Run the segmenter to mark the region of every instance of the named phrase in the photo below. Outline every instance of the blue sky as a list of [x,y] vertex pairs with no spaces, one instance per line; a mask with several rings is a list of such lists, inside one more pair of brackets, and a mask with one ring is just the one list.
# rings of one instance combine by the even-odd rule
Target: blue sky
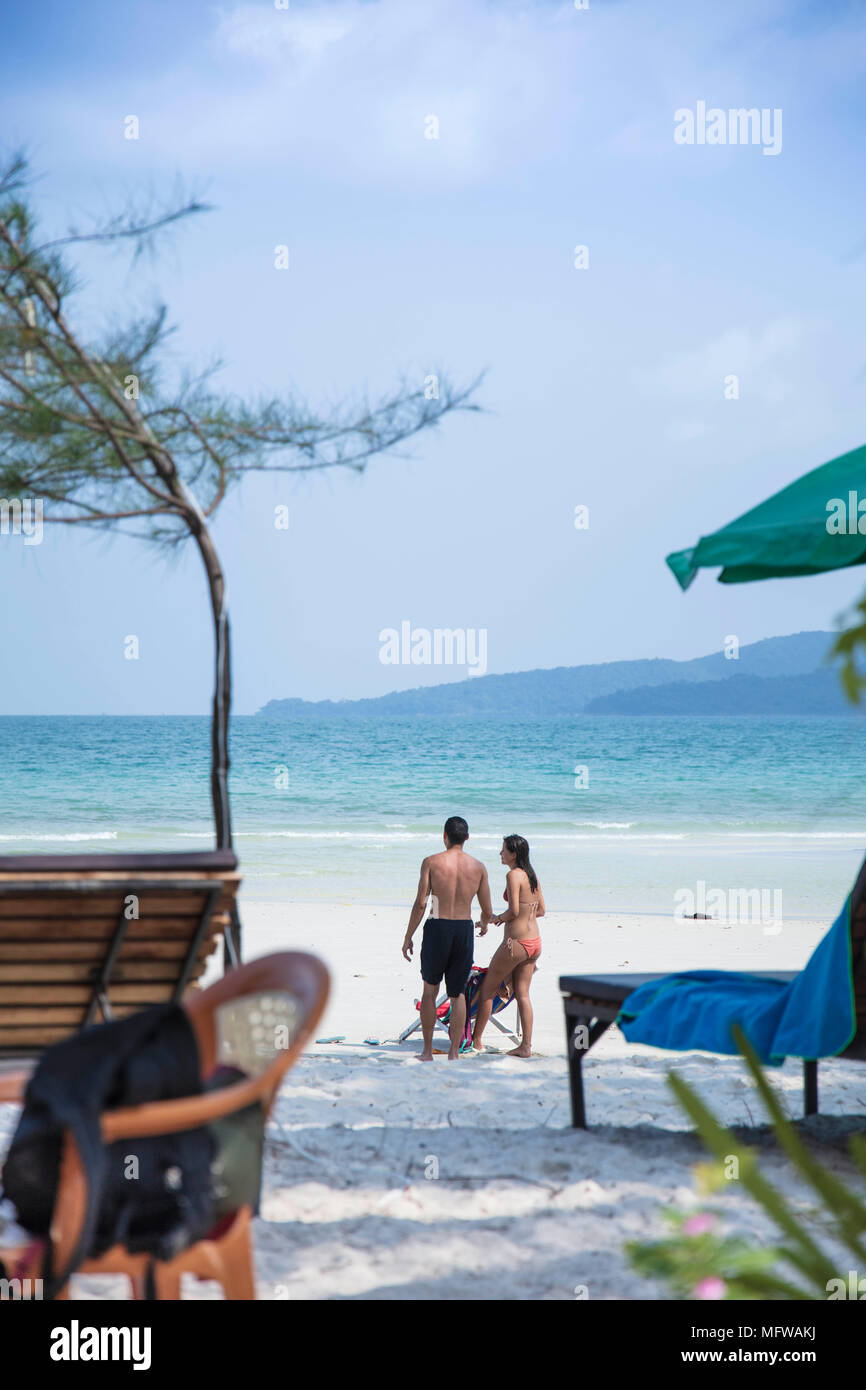
[[[866,18],[860,5],[633,3],[473,0],[350,0],[214,5],[50,3],[4,15],[2,126],[6,146],[25,145],[39,174],[37,207],[52,231],[149,189],[169,194],[178,179],[216,204],[146,265],[88,253],[80,262],[86,286],[68,313],[90,326],[163,298],[179,330],[171,348],[177,362],[222,359],[225,389],[257,395],[291,388],[322,405],[444,367],[459,381],[486,367],[482,415],[454,417],[401,458],[377,459],[366,474],[249,480],[226,504],[215,529],[229,579],[235,660],[235,710],[248,714],[272,697],[350,698],[465,675],[461,669],[381,665],[378,633],[407,619],[416,627],[486,628],[491,672],[645,656],[685,657],[778,633],[828,626],[863,587],[858,573],[759,585],[719,586],[705,573],[684,597],[662,561],[805,471],[866,441],[866,199],[863,175]],[[136,543],[85,535],[50,529],[41,547],[3,539],[0,713],[197,713],[209,704],[211,641],[203,581],[193,552],[172,562]],[[674,111],[707,105],[782,109],[782,149],[674,144]],[[289,531],[273,528],[275,504],[289,504]],[[123,660],[126,635],[140,637],[140,661]],[[275,271],[273,248],[289,245],[291,269]],[[574,530],[575,505],[589,505],[589,530]],[[123,139],[124,117],[138,115],[140,139]],[[589,269],[574,269],[574,246],[589,246]],[[740,399],[724,399],[726,375],[739,376]],[[429,114],[439,118],[439,140],[424,139]]]

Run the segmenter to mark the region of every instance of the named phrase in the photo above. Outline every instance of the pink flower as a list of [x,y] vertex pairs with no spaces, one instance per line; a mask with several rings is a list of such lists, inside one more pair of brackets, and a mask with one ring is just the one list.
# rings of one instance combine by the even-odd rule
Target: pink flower
[[690,1217],[684,1222],[683,1229],[686,1235],[700,1235],[712,1229],[715,1223],[715,1218],[710,1214],[706,1213],[702,1213]]
[[694,1291],[694,1295],[697,1299],[707,1301],[724,1299],[726,1288],[725,1282],[720,1278],[714,1276],[705,1278],[699,1283]]

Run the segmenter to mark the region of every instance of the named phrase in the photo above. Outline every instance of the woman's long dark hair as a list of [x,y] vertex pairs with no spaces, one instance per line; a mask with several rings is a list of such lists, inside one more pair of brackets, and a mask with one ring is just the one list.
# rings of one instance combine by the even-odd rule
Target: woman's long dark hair
[[517,834],[513,834],[505,837],[503,843],[508,852],[514,854],[516,859],[516,867],[520,868],[526,872],[532,893],[537,892],[538,880],[529,858],[529,845],[525,838]]

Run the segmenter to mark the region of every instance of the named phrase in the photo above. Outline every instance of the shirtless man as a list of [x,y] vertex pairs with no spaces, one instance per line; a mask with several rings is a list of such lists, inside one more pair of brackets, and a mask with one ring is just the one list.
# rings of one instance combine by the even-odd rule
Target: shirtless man
[[424,915],[428,898],[432,895],[432,914],[425,923],[420,958],[423,987],[420,1013],[424,1046],[418,1060],[433,1061],[432,1045],[436,1016],[436,997],[443,975],[451,1007],[449,1061],[458,1058],[466,1017],[465,989],[473,961],[473,934],[472,903],[477,895],[481,911],[480,934],[485,935],[493,915],[487,871],[483,864],[468,855],[463,848],[470,832],[464,818],[452,816],[445,823],[443,836],[445,851],[423,859],[418,888],[402,947],[405,960],[412,960],[413,937]]

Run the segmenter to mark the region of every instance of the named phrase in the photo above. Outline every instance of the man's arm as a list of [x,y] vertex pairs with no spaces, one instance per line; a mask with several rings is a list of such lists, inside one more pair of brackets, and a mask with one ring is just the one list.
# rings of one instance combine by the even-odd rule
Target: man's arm
[[481,911],[481,919],[479,923],[480,935],[484,936],[493,917],[493,912],[487,868],[482,865],[481,880],[477,891],[477,895]]
[[424,915],[431,889],[429,860],[425,859],[422,863],[417,893],[410,915],[408,924],[402,947],[402,955],[409,961],[412,957],[412,939]]

